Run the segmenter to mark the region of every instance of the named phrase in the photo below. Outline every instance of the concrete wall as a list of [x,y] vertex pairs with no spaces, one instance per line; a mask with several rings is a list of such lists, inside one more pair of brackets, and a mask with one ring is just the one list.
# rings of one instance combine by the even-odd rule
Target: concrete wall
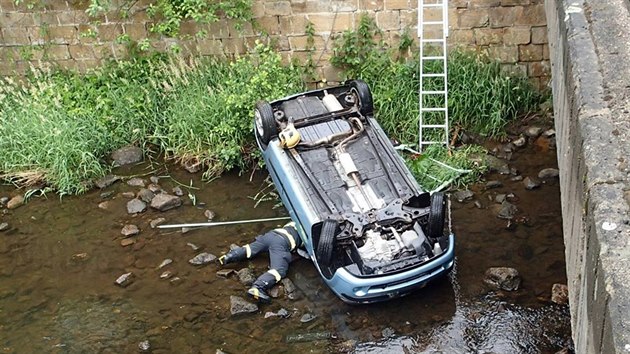
[[[417,0],[255,0],[253,9],[256,25],[247,23],[240,32],[228,21],[223,20],[207,26],[197,26],[192,23],[184,23],[181,34],[192,38],[184,39],[159,38],[149,32],[152,21],[145,12],[150,0],[138,0],[130,10],[128,18],[122,18],[115,9],[96,19],[91,19],[85,14],[88,0],[28,0],[17,6],[14,0],[0,0],[0,74],[8,74],[13,71],[22,72],[31,65],[40,66],[42,60],[55,62],[63,67],[85,70],[99,64],[104,58],[124,58],[127,54],[127,47],[116,40],[126,37],[135,41],[148,37],[152,38],[152,46],[161,51],[176,45],[186,53],[197,55],[232,55],[245,53],[251,50],[256,39],[273,40],[285,58],[305,59],[307,46],[306,24],[310,21],[315,29],[315,59],[319,59],[319,75],[333,81],[337,81],[337,72],[328,64],[334,39],[344,31],[355,29],[362,13],[372,16],[383,31],[383,38],[393,47],[397,46],[401,32],[407,30],[415,37],[417,21]],[[506,71],[520,71],[530,76],[535,83],[544,86],[549,80],[549,67],[545,17],[542,0],[451,0],[449,18],[451,33],[450,44],[469,47],[485,53],[503,63]],[[208,34],[206,38],[194,37],[199,30],[205,30]],[[27,4],[36,4],[31,9]]]
[[546,7],[549,31],[553,81],[554,109],[557,134],[566,257],[573,331],[576,353],[630,353],[630,207],[629,161],[630,155],[630,20],[627,0],[547,0]]

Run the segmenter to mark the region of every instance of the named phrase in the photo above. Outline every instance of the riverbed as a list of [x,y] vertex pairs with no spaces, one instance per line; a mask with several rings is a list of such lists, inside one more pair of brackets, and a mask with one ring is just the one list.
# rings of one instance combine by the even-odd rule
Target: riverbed
[[[474,197],[461,203],[451,197],[456,246],[456,265],[451,275],[403,298],[367,306],[346,306],[327,288],[310,262],[301,258],[292,264],[288,277],[297,289],[291,299],[280,292],[280,296],[252,313],[233,316],[230,312],[230,296],[244,296],[246,288],[235,274],[220,276],[216,265],[193,266],[188,261],[202,251],[219,256],[233,244],[243,244],[278,223],[248,224],[188,230],[157,230],[149,222],[161,217],[168,223],[206,222],[208,209],[215,214],[214,221],[249,219],[286,215],[274,200],[259,203],[253,198],[266,184],[263,170],[247,175],[228,174],[208,184],[174,165],[151,161],[135,166],[115,169],[114,173],[124,177],[122,181],[77,197],[31,197],[27,204],[13,210],[0,209],[0,223],[8,223],[8,229],[0,233],[0,352],[5,353],[123,353],[143,351],[155,353],[290,353],[302,352],[408,353],[552,353],[572,347],[568,306],[550,302],[552,284],[566,284],[558,178],[545,178],[537,188],[528,190],[517,176],[536,177],[541,169],[557,167],[554,149],[532,139],[526,148],[516,151],[509,162],[513,174],[488,173],[485,180],[501,182],[488,189],[485,181],[471,187]],[[184,192],[182,206],[163,212],[151,210],[131,215],[125,207],[139,188],[126,183],[133,175],[148,184],[157,176],[157,185],[169,193],[177,186]],[[488,288],[482,280],[489,267],[514,267],[523,278],[520,289],[512,292]],[[497,217],[500,196],[506,196],[519,208],[514,223]],[[232,267],[236,270],[250,266],[257,275],[267,270],[267,256]],[[138,225],[140,232],[122,245],[121,229],[128,224]],[[134,282],[124,287],[114,284],[118,277],[131,271]],[[9,186],[1,186],[0,197],[24,193]],[[284,308],[290,317],[264,316],[269,312],[276,313]],[[168,258],[172,263],[159,267]]]

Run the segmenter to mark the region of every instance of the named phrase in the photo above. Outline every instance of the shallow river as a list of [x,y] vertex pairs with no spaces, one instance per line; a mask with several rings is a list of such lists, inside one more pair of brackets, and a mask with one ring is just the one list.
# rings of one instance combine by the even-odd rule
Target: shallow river
[[[193,230],[186,233],[151,229],[149,221],[163,216],[169,223],[204,222],[206,208],[216,212],[215,221],[245,219],[283,215],[283,208],[272,209],[274,202],[264,202],[255,209],[253,197],[263,185],[264,174],[258,170],[251,182],[249,176],[227,175],[207,185],[178,168],[147,164],[113,172],[123,176],[140,175],[148,182],[150,176],[173,176],[161,178],[159,183],[167,192],[181,182],[185,201],[182,207],[162,213],[150,210],[135,216],[127,215],[125,193],[139,190],[123,182],[77,197],[32,198],[28,204],[13,210],[0,209],[0,223],[7,222],[11,229],[0,233],[0,353],[116,353],[139,352],[138,344],[148,339],[151,353],[294,353],[299,352],[414,353],[552,353],[571,346],[568,307],[549,302],[553,283],[566,283],[558,182],[556,178],[529,192],[520,181],[510,181],[511,176],[488,174],[487,180],[501,180],[503,187],[487,190],[473,189],[482,209],[470,201],[462,203],[453,200],[453,225],[456,235],[456,267],[451,277],[436,282],[404,298],[370,306],[349,306],[338,300],[322,282],[311,263],[305,260],[294,261],[288,276],[297,288],[297,301],[281,296],[252,314],[230,316],[230,295],[243,296],[245,288],[235,276],[220,277],[214,264],[198,267],[187,262],[202,250],[219,256],[232,243],[242,244],[275,224],[254,224]],[[516,154],[510,164],[525,176],[536,176],[541,168],[556,167],[555,151],[534,146]],[[524,279],[520,290],[510,293],[490,290],[481,282],[487,267],[504,266],[517,268]],[[528,216],[528,225],[518,224],[514,230],[506,229],[506,221],[496,217],[498,204],[488,199],[505,193],[515,193],[520,216]],[[121,228],[126,224],[136,224],[141,230],[133,245],[121,247]],[[125,272],[134,272],[134,282],[124,289],[113,282]],[[283,308],[293,314],[288,318],[264,318],[265,313]],[[258,274],[266,270],[267,256],[248,263]],[[0,197],[15,195],[14,189],[0,186]],[[302,315],[311,313],[316,319],[302,324]],[[169,279],[159,279],[167,269],[175,275]],[[159,270],[158,266],[169,257],[173,262]],[[195,252],[188,243],[202,248]]]

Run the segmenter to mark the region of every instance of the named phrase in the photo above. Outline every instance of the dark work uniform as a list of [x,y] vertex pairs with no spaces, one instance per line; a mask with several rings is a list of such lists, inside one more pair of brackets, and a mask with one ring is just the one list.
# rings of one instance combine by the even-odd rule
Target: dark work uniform
[[229,263],[243,259],[250,259],[262,252],[268,251],[270,259],[270,270],[259,276],[253,284],[253,287],[263,291],[267,290],[286,276],[292,257],[292,252],[302,246],[302,241],[298,233],[293,221],[280,228],[272,230],[256,237],[255,241],[242,247],[237,248],[229,252],[231,256],[225,263]]

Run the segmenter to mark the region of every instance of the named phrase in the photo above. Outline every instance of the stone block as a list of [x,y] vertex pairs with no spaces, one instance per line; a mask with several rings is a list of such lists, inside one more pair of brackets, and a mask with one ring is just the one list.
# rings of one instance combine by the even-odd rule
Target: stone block
[[331,2],[332,11],[335,12],[353,12],[357,11],[358,7],[358,1],[356,0],[336,0]]
[[549,48],[548,44],[544,44],[546,45],[543,45],[543,60],[549,60],[550,58],[549,52]]
[[321,77],[326,79],[327,82],[339,82],[343,80],[344,78],[341,69],[335,67],[331,65],[327,65],[322,67],[321,67],[320,71],[321,73]]
[[380,11],[384,9],[384,0],[359,0],[358,2],[359,10]]
[[252,17],[255,19],[265,16],[265,7],[263,2],[258,1],[254,1],[251,8],[252,12]]
[[400,17],[398,11],[381,11],[376,14],[376,21],[377,25],[380,29],[385,31],[390,30],[396,30],[400,29]]
[[298,35],[305,34],[306,28],[309,21],[305,15],[293,15],[291,16],[284,16],[279,18],[280,22],[280,33],[287,35]]
[[[65,11],[69,9],[67,1],[63,0],[56,0],[54,1],[48,1],[44,2],[44,9],[48,11]],[[29,2],[27,1],[23,1],[21,6],[25,6],[24,5],[28,6]],[[29,12],[33,10],[25,9]]]
[[276,36],[271,36],[270,39],[273,47],[278,51],[287,51],[291,50],[291,48],[289,42],[288,37],[280,35]]
[[57,20],[60,26],[69,25],[73,25],[77,26],[81,24],[85,24],[89,22],[90,19],[84,11],[65,11],[56,13]]
[[309,15],[309,19],[313,24],[315,31],[319,33],[340,32],[354,29],[354,17],[352,13],[338,13],[336,17],[332,14],[315,14]]
[[531,36],[530,27],[521,26],[519,27],[508,27],[504,28],[503,40],[504,44],[508,45],[529,44],[530,42],[530,34]]
[[501,0],[471,0],[468,7],[471,8],[483,8],[496,7],[500,5],[501,4]]
[[260,29],[267,34],[271,35],[280,34],[279,17],[277,16],[266,16],[261,18],[257,19],[257,23]]
[[453,0],[449,1],[449,7],[452,8],[459,8],[457,9],[464,8],[468,8],[470,4],[471,0]]
[[439,21],[443,20],[443,11],[440,9],[432,8],[428,8],[430,9],[426,9],[422,12],[424,21]]
[[232,54],[243,54],[247,53],[247,49],[245,45],[245,41],[241,38],[227,38],[222,40],[224,51],[225,53]]
[[[113,43],[111,44],[110,44],[112,52],[112,55],[114,59],[123,59],[127,57],[128,53],[128,47],[123,44],[119,44]],[[158,44],[154,44],[154,46],[159,44],[161,43],[156,43]]]
[[500,69],[502,74],[509,76],[523,76],[523,77],[527,75],[527,65],[523,64],[513,63],[515,64],[501,64]]
[[98,36],[101,41],[108,42],[112,42],[116,40],[123,32],[122,25],[114,24],[105,24],[103,25],[98,25],[97,30]]
[[493,44],[498,44],[502,43],[502,39],[503,31],[502,29],[490,28],[479,28],[473,30],[474,34],[475,41],[476,45],[485,46]]
[[[299,51],[303,51],[311,49],[308,43],[309,36],[296,36],[294,37],[288,37],[289,42],[290,46],[290,50]],[[320,36],[314,36],[312,45],[311,43],[313,49],[320,49],[324,47],[325,43],[324,39]]]
[[460,29],[467,29],[474,28],[487,27],[489,22],[489,16],[488,9],[476,9],[472,10],[458,10],[458,16],[459,18],[457,23]]
[[532,40],[532,44],[547,44],[548,42],[547,31],[547,27],[546,26],[543,26],[539,27],[532,27],[531,30]]
[[316,0],[308,0],[301,2],[291,2],[292,12],[294,14],[302,14],[325,13],[333,13],[335,12],[331,3],[332,2],[324,2]]
[[533,77],[545,77],[550,76],[551,72],[551,69],[549,61],[541,61],[539,62],[533,62],[527,63],[527,68],[528,76]]
[[510,27],[517,23],[519,19],[523,18],[524,8],[521,6],[515,6],[513,7],[498,7],[489,9],[489,23],[491,27],[495,28],[506,27]]
[[3,45],[21,45],[29,42],[28,32],[26,28],[2,28],[1,32],[3,40]]
[[521,45],[517,48],[519,48],[519,60],[523,62],[538,61],[543,60],[543,45],[528,44],[530,45]]
[[448,41],[450,43],[467,45],[470,44],[475,44],[474,32],[470,29],[456,29],[450,31]]
[[67,45],[60,44],[62,45],[51,45],[46,48],[43,55],[47,60],[58,61],[72,59]]
[[501,0],[501,6],[510,6],[529,5],[531,2],[531,0]]
[[409,33],[414,37],[417,30],[418,17],[417,19],[417,11],[400,10],[399,14],[400,18],[400,24],[402,29],[407,29],[405,28],[414,29],[413,33]]
[[275,1],[273,2],[266,2],[264,8],[264,14],[267,16],[286,16],[291,15],[292,11],[291,7],[291,3],[288,1]]
[[94,46],[93,44],[93,49],[94,57],[97,59],[108,59],[112,57],[113,55],[113,51],[111,45],[107,44],[95,44]]
[[515,46],[493,46],[486,48],[482,51],[487,54],[490,59],[495,60],[501,63],[514,63],[518,62],[519,56],[519,48]]
[[0,11],[5,12],[11,12],[16,10],[15,5],[15,0],[0,0]]
[[71,58],[77,60],[94,59],[95,57],[92,46],[88,45],[79,44],[77,45],[69,45],[68,48],[69,53]]
[[79,72],[85,73],[100,66],[101,65],[101,61],[97,59],[92,58],[90,59],[78,60],[75,62],[75,66]]
[[34,26],[45,26],[43,25],[55,26],[59,25],[59,21],[57,15],[57,13],[51,12],[38,12],[34,14],[33,18],[34,22]]
[[400,10],[404,9],[407,10],[409,9],[409,5],[408,0],[385,0],[384,3],[384,9],[387,10]]
[[[230,33],[229,28],[224,21],[220,21],[209,24],[207,27],[208,34],[208,38],[218,39],[223,38],[230,38]],[[267,25],[264,21],[264,17],[263,19],[258,19],[257,22],[262,26]],[[273,17],[272,19],[277,19],[277,17]]]
[[32,13],[13,12],[4,12],[0,14],[0,22],[3,28],[6,27],[26,27],[35,25],[34,17]]
[[[522,13],[516,18],[515,25],[538,26],[546,26],[546,16],[544,6],[542,3],[537,5],[533,5],[522,7]],[[519,8],[518,6],[514,8]]]
[[222,44],[221,40],[215,39],[198,39],[197,42],[197,50],[200,55],[207,56],[214,56],[221,55],[224,53]]
[[146,37],[148,33],[147,29],[145,28],[144,24],[136,23],[132,23],[130,24],[125,24],[123,25],[123,29],[124,33],[128,35],[132,41],[138,41]]

